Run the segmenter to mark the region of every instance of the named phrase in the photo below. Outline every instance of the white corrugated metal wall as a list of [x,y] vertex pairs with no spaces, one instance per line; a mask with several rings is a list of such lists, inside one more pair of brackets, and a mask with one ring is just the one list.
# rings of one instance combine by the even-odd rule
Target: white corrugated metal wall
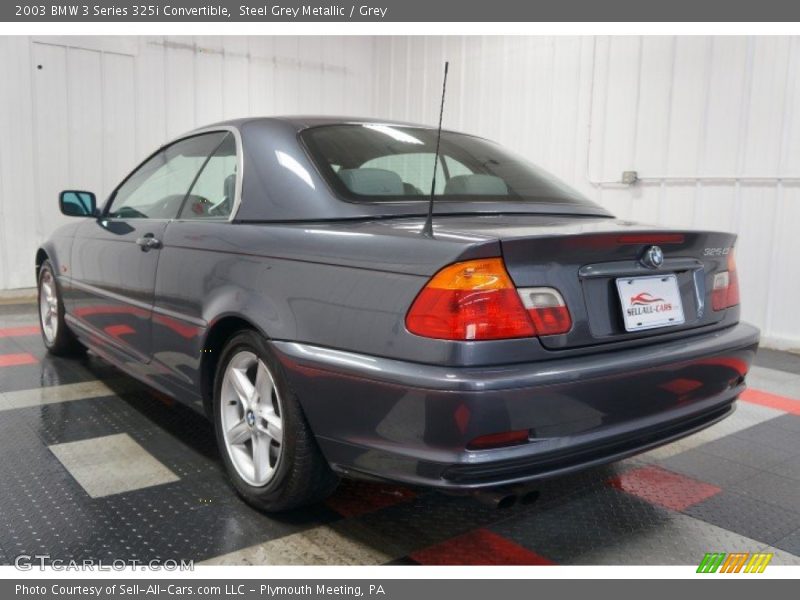
[[333,113],[372,114],[373,39],[368,37],[90,37],[0,37],[0,290],[34,286],[32,258],[39,243],[59,225],[69,220],[57,210],[57,193],[64,188],[90,189],[103,198],[128,171],[163,142],[196,127],[229,118],[260,114]]
[[[762,327],[767,344],[785,348],[800,348],[800,277],[797,262],[800,252],[800,38],[776,37],[478,37],[387,38],[378,45],[376,62],[390,67],[377,72],[376,104],[388,117],[436,123],[444,59],[451,61],[444,125],[484,135],[510,146],[566,180],[622,218],[694,228],[713,228],[736,231],[740,236],[737,253],[741,281],[744,317]],[[641,181],[633,187],[620,184],[622,171],[637,171]]]
[[[31,255],[38,242],[63,220],[53,208],[57,191],[64,187],[85,187],[105,193],[136,162],[159,143],[195,126],[232,116],[310,112],[376,115],[433,123],[437,115],[443,60],[452,61],[444,125],[485,135],[511,146],[552,171],[622,217],[686,227],[714,227],[740,233],[738,253],[745,317],[762,327],[769,343],[781,347],[800,347],[800,321],[794,309],[800,288],[793,257],[800,256],[800,237],[792,231],[800,215],[800,37],[449,37],[103,38],[0,38],[0,285],[0,289],[32,286]],[[618,184],[623,170],[636,170],[641,180],[635,187]]]

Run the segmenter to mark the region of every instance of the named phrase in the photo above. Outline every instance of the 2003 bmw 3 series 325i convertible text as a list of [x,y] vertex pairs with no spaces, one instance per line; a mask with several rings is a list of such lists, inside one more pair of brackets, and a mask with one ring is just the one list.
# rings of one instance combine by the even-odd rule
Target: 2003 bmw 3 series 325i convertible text
[[[265,510],[282,510],[316,501],[331,492],[340,476],[384,479],[460,493],[499,489],[510,495],[541,478],[615,460],[693,433],[730,415],[758,345],[758,329],[740,322],[733,234],[707,231],[675,231],[618,220],[538,168],[482,138],[444,131],[436,161],[436,130],[408,124],[311,117],[239,119],[195,131],[159,149],[128,176],[99,208],[91,192],[65,191],[60,198],[62,213],[82,218],[59,229],[36,253],[43,342],[56,355],[89,349],[138,379],[207,413],[215,425],[222,459],[239,494]],[[433,233],[425,226],[434,166],[436,173]]]

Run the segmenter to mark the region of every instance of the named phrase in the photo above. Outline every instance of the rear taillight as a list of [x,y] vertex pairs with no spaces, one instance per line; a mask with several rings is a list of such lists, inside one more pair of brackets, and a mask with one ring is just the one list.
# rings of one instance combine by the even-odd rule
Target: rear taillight
[[561,334],[570,330],[572,325],[570,314],[560,293],[552,288],[524,288],[517,290],[506,270],[502,258],[490,258],[456,263],[441,270],[432,278],[415,299],[406,318],[406,326],[410,332],[423,337],[453,340],[493,340]]
[[572,328],[571,316],[562,296],[558,291],[552,288],[523,288],[518,291],[520,297],[533,323],[537,335],[553,335],[567,333]]
[[728,257],[727,271],[718,272],[714,275],[712,293],[712,306],[713,310],[718,311],[734,306],[738,305],[740,300],[737,270],[733,252],[732,250]]
[[501,258],[489,258],[456,263],[444,268],[433,277],[417,296],[406,318],[406,326],[411,333],[424,337],[453,340],[486,340],[531,337],[535,335],[534,327],[506,270]]

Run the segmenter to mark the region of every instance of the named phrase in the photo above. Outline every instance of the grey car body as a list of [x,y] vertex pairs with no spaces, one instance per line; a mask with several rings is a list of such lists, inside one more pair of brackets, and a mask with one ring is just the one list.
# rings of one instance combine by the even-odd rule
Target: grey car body
[[[724,250],[734,247],[735,236],[724,232],[682,231],[679,243],[662,244],[664,261],[656,270],[642,263],[643,253],[670,230],[619,220],[598,206],[518,202],[483,202],[478,196],[436,203],[433,237],[421,235],[427,202],[354,202],[337,192],[310,155],[300,133],[309,129],[344,123],[363,124],[370,120],[294,117],[233,120],[201,130],[233,132],[238,164],[231,217],[223,220],[111,218],[106,209],[58,229],[37,253],[37,265],[51,261],[63,297],[66,323],[82,343],[131,375],[201,411],[210,413],[218,355],[226,340],[244,326],[261,333],[274,352],[328,464],[340,475],[397,481],[459,491],[522,483],[629,456],[700,430],[730,414],[758,346],[758,329],[739,321],[739,305],[716,312],[708,305],[715,273],[726,268]],[[410,332],[404,323],[411,304],[433,275],[454,262],[501,256],[516,286],[551,286],[562,292],[574,325],[566,334],[498,340],[458,341],[421,337]],[[633,333],[621,328],[612,283],[617,278],[655,273],[675,273],[684,303],[685,324]],[[470,439],[520,428],[530,431],[529,443],[482,450],[467,449]]]

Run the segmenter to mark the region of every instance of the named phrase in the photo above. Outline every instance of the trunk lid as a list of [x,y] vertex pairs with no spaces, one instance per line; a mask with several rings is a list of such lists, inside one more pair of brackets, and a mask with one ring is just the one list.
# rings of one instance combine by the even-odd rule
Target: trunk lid
[[[713,311],[711,295],[715,273],[728,270],[728,258],[737,238],[732,233],[667,229],[614,219],[541,216],[496,217],[449,218],[438,220],[437,234],[495,236],[500,240],[504,262],[517,288],[551,287],[558,290],[566,302],[572,318],[573,328],[566,334],[540,337],[541,343],[549,349],[563,349],[645,338],[712,325],[722,320],[727,311]],[[664,298],[682,307],[683,323],[632,330],[626,329],[625,311],[629,313],[628,327],[637,327],[636,319],[630,316],[632,298],[627,289],[636,289],[641,297],[642,290],[652,289],[653,295],[645,295],[643,304]],[[656,245],[664,258],[659,267],[649,263],[646,255]],[[634,311],[648,311],[654,309],[633,307]]]

